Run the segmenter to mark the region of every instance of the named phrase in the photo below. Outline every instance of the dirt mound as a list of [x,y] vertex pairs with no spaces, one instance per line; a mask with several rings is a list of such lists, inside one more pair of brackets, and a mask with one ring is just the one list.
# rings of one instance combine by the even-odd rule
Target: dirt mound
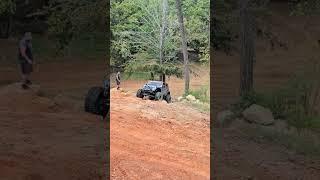
[[0,88],[0,96],[1,100],[0,105],[0,110],[10,110],[17,111],[21,110],[31,112],[49,112],[53,113],[53,112],[80,111],[82,110],[81,102],[75,100],[63,94],[59,94],[53,98],[50,98],[43,96],[43,93],[39,85],[33,85],[27,90],[23,90],[20,83],[14,83],[16,84],[11,84],[7,86]]
[[0,100],[1,98],[0,106],[0,110],[8,110],[15,111],[22,110],[30,112],[57,112],[58,110],[57,104],[52,100],[46,97],[42,97],[41,95],[40,86],[38,85],[33,85],[27,90],[23,90],[20,83],[16,83],[1,88],[0,91]]
[[70,97],[67,96],[62,94],[59,94],[53,98],[54,103],[58,106],[61,111],[74,111],[79,112],[83,111],[84,107],[83,106],[83,101],[75,100]]
[[110,124],[111,156],[111,175],[112,179],[126,179],[134,177],[136,179],[210,179],[210,142],[209,115],[198,111],[189,106],[178,102],[170,103],[140,99],[135,97],[135,93],[112,89],[111,92],[111,120]]
[[99,61],[90,62],[60,61],[62,62],[47,63],[41,64],[41,71],[34,73],[32,79],[35,84],[41,84],[41,87],[37,85],[33,85],[30,90],[21,90],[20,83],[10,84],[7,83],[18,81],[19,77],[15,66],[10,67],[2,66],[0,70],[0,170],[0,179],[20,180],[35,179],[43,179],[47,180],[56,179],[67,180],[72,179],[85,180],[89,179],[100,180],[106,180],[106,174],[105,170],[106,158],[105,153],[106,122],[102,121],[100,117],[83,112],[83,109],[77,109],[77,106],[82,106],[85,93],[87,92],[89,87],[99,84],[99,80],[105,72],[104,62],[99,63]]
[[120,103],[119,101],[124,101],[126,104],[126,106],[121,107],[121,109],[138,110],[140,116],[150,119],[165,120],[174,120],[178,122],[188,123],[195,122],[200,122],[203,124],[209,125],[210,119],[208,113],[203,113],[192,107],[187,105],[187,103],[179,102],[168,103],[164,101],[145,100],[140,98],[135,97],[135,92],[126,91],[126,92],[122,90],[118,91],[115,89],[111,89],[111,93],[112,99]]

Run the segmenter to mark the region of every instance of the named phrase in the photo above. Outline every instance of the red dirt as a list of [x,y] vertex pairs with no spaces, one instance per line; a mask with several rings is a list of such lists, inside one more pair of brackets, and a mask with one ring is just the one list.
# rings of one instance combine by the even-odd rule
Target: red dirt
[[205,113],[201,113],[188,105],[177,102],[169,104],[163,102],[144,100],[135,97],[135,92],[122,92],[113,89],[111,95],[111,121],[110,125],[111,151],[111,162],[110,166],[112,179],[210,179],[210,140],[209,115]]
[[[33,86],[33,90],[21,91],[19,84],[10,84],[19,81],[19,74],[15,66],[1,67],[0,72],[0,153],[0,179],[21,180],[80,179],[105,179],[105,134],[106,136],[105,123],[100,118],[83,112],[83,97],[87,90],[92,86],[101,84],[104,72],[101,62],[66,62],[62,63],[50,63],[42,64],[40,69],[33,74],[34,83],[42,85],[38,93],[39,86]],[[52,98],[60,93],[60,97],[55,102]]]

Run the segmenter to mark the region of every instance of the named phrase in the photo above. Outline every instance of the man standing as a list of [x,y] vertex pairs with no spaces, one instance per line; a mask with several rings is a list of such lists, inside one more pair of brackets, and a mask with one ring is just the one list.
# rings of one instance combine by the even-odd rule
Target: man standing
[[26,32],[21,40],[20,39],[19,46],[19,62],[21,70],[22,78],[22,88],[27,90],[32,83],[30,80],[30,75],[33,71],[33,63],[32,46],[31,42],[32,38],[32,36],[30,32]]
[[118,71],[116,75],[116,78],[117,90],[121,89],[120,88],[120,72]]

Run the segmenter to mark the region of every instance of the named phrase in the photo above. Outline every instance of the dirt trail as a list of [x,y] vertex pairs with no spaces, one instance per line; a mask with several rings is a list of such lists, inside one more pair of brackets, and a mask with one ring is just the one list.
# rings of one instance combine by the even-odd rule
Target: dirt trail
[[39,85],[33,85],[31,90],[25,91],[20,88],[20,84],[15,82],[19,81],[18,73],[15,66],[1,67],[0,72],[0,173],[0,179],[21,180],[42,180],[59,179],[63,180],[76,179],[82,180],[93,179],[105,179],[105,174],[104,169],[106,160],[104,154],[105,123],[98,117],[83,112],[83,97],[90,86],[99,84],[102,80],[103,70],[100,63],[76,62],[65,62],[63,63],[50,63],[42,64],[40,71],[36,71],[32,79],[34,83]]
[[111,92],[111,120],[110,124],[111,154],[111,179],[118,179],[210,179],[209,173],[210,171],[210,138],[209,115],[198,111],[187,105],[178,102],[170,103],[153,101],[136,98],[134,92],[122,92],[112,89]]

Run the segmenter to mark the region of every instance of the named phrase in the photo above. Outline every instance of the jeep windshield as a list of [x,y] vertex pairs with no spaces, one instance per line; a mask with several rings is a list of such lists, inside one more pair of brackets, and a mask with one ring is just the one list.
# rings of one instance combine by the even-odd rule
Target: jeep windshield
[[163,83],[160,81],[150,81],[146,84],[149,86],[152,86],[161,87]]
[[149,90],[154,91],[158,88],[161,88],[162,86],[162,82],[160,81],[150,81],[144,85],[143,89],[145,90]]

